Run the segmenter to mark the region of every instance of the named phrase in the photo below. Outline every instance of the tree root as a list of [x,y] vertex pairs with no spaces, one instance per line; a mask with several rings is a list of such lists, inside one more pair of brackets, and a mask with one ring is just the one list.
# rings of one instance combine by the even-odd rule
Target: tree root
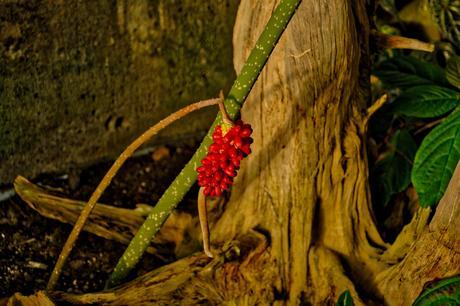
[[312,297],[311,301],[313,305],[327,304],[333,306],[342,292],[349,290],[353,298],[355,305],[365,305],[360,298],[352,281],[347,277],[342,264],[338,255],[324,247],[320,246],[314,246],[310,249],[309,256],[309,264],[310,278],[312,281],[312,287],[308,290],[312,292],[311,297]]
[[[273,265],[268,237],[254,231],[224,246],[216,258],[211,260],[201,253],[180,260],[146,274],[128,283],[108,291],[79,295],[60,292],[50,292],[49,296],[56,302],[66,302],[78,304],[124,305],[129,304],[136,305],[144,303],[167,304],[173,303],[184,304],[194,304],[199,303],[220,304],[225,303],[243,305],[272,302],[285,299],[285,294],[278,292],[271,284],[277,283],[275,270],[269,270]],[[381,257],[386,261],[400,261],[379,274],[375,280],[382,299],[389,305],[407,305],[413,302],[426,284],[434,280],[454,275],[460,273],[460,241],[459,237],[460,221],[460,162],[446,192],[440,203],[434,216],[428,226],[424,226],[428,221],[429,209],[420,209],[395,242]],[[310,247],[308,256],[310,287],[307,292],[314,292],[309,299],[313,304],[333,303],[344,290],[350,290],[356,305],[364,305],[352,281],[344,269],[339,255],[320,245]],[[23,179],[18,179],[16,186],[23,196],[33,189],[43,198],[54,197],[45,194],[37,187]],[[97,205],[95,211],[96,215],[102,206]]]
[[266,250],[269,246],[264,236],[257,232],[253,232],[224,246],[221,252],[212,259],[201,253],[182,259],[141,276],[130,282],[109,290],[98,293],[82,294],[78,295],[61,292],[50,292],[49,296],[58,303],[113,305],[193,305],[201,304],[220,305],[224,303],[232,305],[252,305],[274,299],[274,292],[266,287],[274,280],[267,278],[267,273],[263,269],[268,266],[266,260],[270,258]]
[[[33,184],[24,177],[18,176],[14,182],[15,191],[30,207],[45,217],[74,225],[86,202],[64,198],[51,194],[50,191]],[[90,221],[85,225],[84,230],[95,234],[101,237],[123,243],[127,245],[145,218],[136,210],[119,208],[98,203],[95,209],[89,218]],[[154,252],[151,248],[149,252]]]
[[[282,302],[287,300],[286,292],[280,292],[272,285],[278,282],[274,260],[271,254],[270,238],[256,231],[252,232],[226,244],[213,260],[202,253],[196,254],[148,273],[130,282],[116,288],[98,293],[82,294],[70,294],[62,292],[49,292],[49,296],[56,302],[67,302],[77,304],[126,305],[136,305],[152,303],[160,305],[173,304],[191,305],[199,303],[241,305],[249,305]],[[460,163],[452,180],[430,224],[417,236],[417,228],[427,220],[427,210],[422,210],[400,235],[417,239],[408,248],[398,247],[399,252],[406,253],[403,259],[382,272],[375,279],[382,301],[389,305],[410,305],[420,293],[425,285],[434,280],[454,275],[460,273],[460,221],[459,217],[460,205]],[[350,290],[356,305],[364,305],[373,301],[362,301],[359,291],[355,287],[353,277],[348,275],[338,254],[320,245],[313,245],[308,253],[309,277],[311,281],[305,299],[316,305],[333,303],[344,290]],[[391,258],[383,253],[382,258]],[[393,259],[397,251],[392,251]]]
[[384,271],[377,276],[378,289],[381,295],[385,297],[385,301],[391,305],[408,305],[412,303],[422,290],[428,283],[438,279],[445,278],[456,275],[460,273],[460,163],[459,163],[444,195],[439,203],[434,216],[429,225],[424,230],[420,236],[411,246],[404,258],[401,262]]
[[0,305],[11,306],[53,306],[55,305],[46,295],[43,291],[39,291],[34,294],[29,296],[23,296],[23,295],[19,293],[15,293],[14,295],[9,298],[1,299],[0,301]]
[[[148,211],[148,205],[142,205],[142,209],[126,209],[97,203],[94,209],[83,229],[98,236],[125,244],[128,244],[143,222]],[[147,251],[148,253],[156,255],[160,259],[165,260],[166,254],[170,256],[171,251],[166,246],[174,245],[174,253],[177,259],[186,256],[200,249],[201,237],[198,227],[199,222],[198,217],[182,212],[174,212],[169,217]],[[14,185],[17,194],[33,209],[45,217],[74,225],[86,202],[64,198],[56,195],[49,190],[35,185],[19,175],[15,180]],[[214,224],[222,212],[223,200],[208,200],[210,224]]]

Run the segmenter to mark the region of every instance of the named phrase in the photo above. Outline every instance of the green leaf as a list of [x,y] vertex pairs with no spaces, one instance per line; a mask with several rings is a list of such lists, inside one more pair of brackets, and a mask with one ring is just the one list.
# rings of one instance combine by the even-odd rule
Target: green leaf
[[405,91],[395,100],[393,110],[396,113],[412,117],[423,118],[437,117],[446,113],[453,109],[460,104],[460,93],[454,90],[434,85],[430,85],[426,86],[418,86],[410,88]]
[[442,86],[450,86],[446,78],[444,71],[439,67],[429,63],[421,61],[415,58],[408,56],[396,56],[380,64],[373,72],[382,82],[392,87],[408,88],[410,87],[422,85],[432,85],[434,84]]
[[349,290],[346,290],[340,295],[338,300],[336,304],[336,306],[352,306],[354,305],[352,297]]
[[460,108],[459,108],[451,114],[438,126],[431,131],[424,139],[415,157],[414,165],[411,176],[414,185],[419,197],[421,207],[433,206],[440,200],[450,180],[454,170],[460,158]]
[[373,198],[379,206],[385,206],[388,202],[393,194],[403,191],[408,187],[411,181],[411,177],[412,163],[417,150],[417,146],[411,135],[405,130],[400,130],[395,133],[390,142],[390,148],[383,158],[376,163],[373,170]]
[[458,22],[460,14],[460,5],[458,0],[428,0],[427,3],[429,8],[433,14],[440,29],[443,37],[446,38],[459,47],[460,43],[460,33],[459,26]]
[[449,60],[447,64],[446,71],[446,76],[448,81],[454,86],[460,89],[460,56],[454,56],[449,59]]
[[423,291],[421,295],[417,298],[413,304],[413,306],[431,305],[460,305],[460,276],[456,276],[454,277],[442,280],[430,286]]

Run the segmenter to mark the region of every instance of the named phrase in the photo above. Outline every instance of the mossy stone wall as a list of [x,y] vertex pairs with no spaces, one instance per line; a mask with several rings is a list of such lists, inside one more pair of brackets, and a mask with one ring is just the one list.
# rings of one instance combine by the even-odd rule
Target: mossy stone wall
[[[0,185],[10,182],[19,174],[31,177],[44,172],[62,172],[101,160],[115,157],[128,143],[149,126],[188,103],[217,96],[220,89],[228,90],[234,77],[231,38],[238,0],[210,0],[206,1],[184,0],[131,1],[87,0],[26,1],[0,0]],[[155,142],[177,142],[189,137],[195,137],[210,125],[216,109],[211,109],[193,115],[165,131]]]

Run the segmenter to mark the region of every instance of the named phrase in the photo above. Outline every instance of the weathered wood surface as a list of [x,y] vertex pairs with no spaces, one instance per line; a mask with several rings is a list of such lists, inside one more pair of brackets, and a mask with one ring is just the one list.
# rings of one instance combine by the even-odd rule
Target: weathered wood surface
[[[136,209],[126,209],[97,203],[85,226],[84,230],[104,238],[128,244],[142,223],[152,207],[145,204],[138,204]],[[173,212],[169,217],[153,241],[147,252],[154,254],[158,257],[171,256],[170,252],[172,245],[176,257],[180,258],[200,249],[201,239],[201,233],[198,226],[199,222],[198,217],[185,212]],[[22,177],[17,177],[14,183],[17,194],[33,209],[44,216],[65,223],[74,224],[86,202],[65,198],[46,188],[37,186]],[[208,201],[209,224],[214,224],[222,212],[223,201],[220,199],[216,201]]]
[[15,294],[11,297],[3,299],[0,300],[0,305],[9,306],[53,306],[55,305],[46,295],[43,291],[41,291],[29,296],[23,296],[22,294],[18,293]]
[[385,297],[385,302],[390,305],[410,305],[417,297],[425,286],[432,281],[460,274],[460,163],[459,161],[453,176],[443,197],[440,201],[431,222],[425,228],[423,232],[417,239],[413,239],[412,243],[406,253],[400,254],[402,259],[399,263],[382,272],[377,278],[378,289],[380,294]]
[[[279,279],[268,273],[267,269],[273,268],[272,247],[265,233],[250,231],[246,235],[238,236],[236,240],[227,242],[220,250],[216,258],[210,259],[203,253],[194,255],[158,269],[119,287],[103,292],[78,295],[59,292],[49,293],[52,298],[59,302],[64,301],[77,304],[126,305],[147,305],[151,304],[166,305],[173,304],[190,305],[199,303],[241,305],[253,305],[257,303],[290,304],[299,304],[280,300],[287,297],[288,291],[279,292],[272,287]],[[388,305],[410,305],[419,294],[426,284],[436,279],[458,274],[460,267],[460,240],[458,222],[460,214],[460,163],[431,222],[421,233],[414,229],[414,225],[426,224],[426,209],[408,225],[401,235],[407,237],[408,248],[397,247],[399,254],[403,259],[381,272],[375,279],[380,294],[365,303],[384,303]],[[356,284],[350,279],[339,257],[328,248],[320,245],[313,245],[308,253],[310,287],[316,290],[309,297],[308,301],[315,305],[333,304],[336,300],[324,289],[336,285],[345,286],[355,297],[355,304],[363,304],[355,289]],[[382,255],[382,260],[390,261],[391,256]]]

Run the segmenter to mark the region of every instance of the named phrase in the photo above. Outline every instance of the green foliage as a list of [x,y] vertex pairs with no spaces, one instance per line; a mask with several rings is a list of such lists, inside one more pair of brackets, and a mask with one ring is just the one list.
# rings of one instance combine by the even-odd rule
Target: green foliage
[[392,87],[407,88],[423,85],[429,85],[450,86],[446,78],[444,71],[439,67],[429,63],[420,61],[415,58],[408,56],[397,56],[381,63],[374,72],[379,79],[388,86]]
[[336,304],[334,305],[339,306],[352,306],[354,305],[352,297],[349,290],[346,290],[340,295],[338,300]]
[[454,277],[442,280],[430,286],[423,291],[421,295],[417,298],[413,304],[413,306],[420,306],[447,305],[460,305],[460,276],[456,276]]
[[451,84],[459,89],[460,89],[460,56],[454,56],[449,59],[446,69],[446,74],[447,78],[450,83]]
[[449,182],[455,168],[460,158],[460,108],[447,117],[442,123],[431,131],[425,138],[416,154],[412,175],[412,179],[420,200],[420,205],[424,207],[435,205],[442,196]]
[[[401,88],[401,94],[394,100],[389,109],[395,115],[403,117],[398,119],[409,127],[418,122],[426,125],[415,118],[432,118],[447,115],[443,122],[425,136],[416,154],[410,178],[419,196],[420,205],[424,207],[435,205],[441,198],[450,180],[456,165],[460,158],[460,111],[451,111],[460,107],[460,92],[451,87],[460,85],[459,57],[451,57],[445,72],[442,68],[409,56],[397,56],[383,62],[374,73],[388,86]],[[392,194],[402,191],[408,186],[407,175],[410,168],[404,161],[398,159],[396,154],[390,150],[384,159],[376,163],[374,173],[374,197],[379,205],[386,205]],[[410,151],[414,148],[413,139],[408,137],[409,133],[405,130],[404,133],[396,133],[390,144],[401,146],[401,142],[407,142],[406,146]]]
[[374,191],[374,199],[378,204],[380,206],[385,206],[388,202],[393,194],[403,191],[408,187],[411,181],[411,175],[412,163],[417,149],[417,145],[410,134],[407,130],[400,130],[395,133],[390,142],[390,148],[382,159],[377,162],[373,171],[373,176],[376,180],[372,183]]
[[436,85],[426,85],[424,86],[417,86],[409,88],[402,93],[396,100],[394,103],[394,111],[395,113],[418,118],[428,118],[440,116],[454,109],[458,105],[460,104],[460,93],[454,90]]
[[443,35],[450,40],[454,44],[460,45],[460,31],[459,27],[460,13],[460,2],[457,0],[429,0],[428,2],[430,8]]

